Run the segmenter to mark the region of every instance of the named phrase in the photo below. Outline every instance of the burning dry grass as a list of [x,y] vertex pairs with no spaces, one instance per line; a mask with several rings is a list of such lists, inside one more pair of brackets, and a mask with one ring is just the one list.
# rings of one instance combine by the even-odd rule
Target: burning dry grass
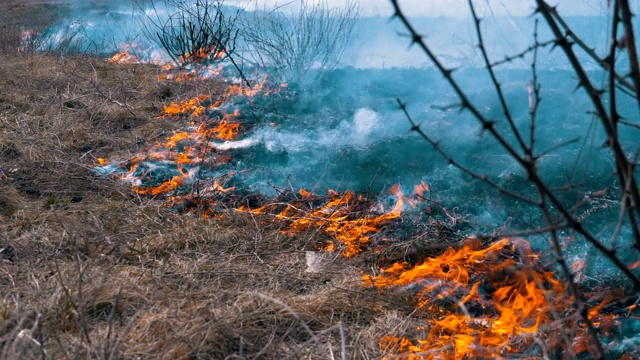
[[0,255],[0,358],[111,358],[235,358],[340,357],[343,350],[349,358],[380,357],[378,339],[404,323],[403,317],[411,311],[401,293],[383,293],[362,287],[357,264],[328,254],[308,270],[307,250],[313,250],[317,241],[313,232],[291,237],[283,234],[279,224],[261,221],[259,215],[231,212],[221,220],[212,221],[192,216],[181,216],[165,209],[160,201],[140,198],[111,180],[97,177],[90,169],[102,156],[130,157],[180,125],[176,120],[159,118],[165,105],[203,94],[212,97],[225,91],[224,85],[213,82],[161,82],[157,66],[137,64],[112,64],[88,57],[57,58],[34,54],[12,54],[0,58]]
[[[590,340],[564,285],[523,239],[505,239],[486,243],[475,238],[453,247],[451,229],[433,218],[429,202],[423,212],[400,216],[403,208],[425,206],[428,183],[419,184],[406,196],[398,185],[390,188],[396,204],[388,207],[349,191],[318,196],[301,189],[298,193],[285,191],[270,203],[255,194],[237,193],[215,178],[203,186],[192,186],[197,167],[230,161],[223,148],[211,145],[211,140],[233,140],[245,130],[240,109],[230,110],[236,98],[268,93],[259,82],[252,89],[193,77],[167,76],[160,66],[79,56],[62,58],[35,54],[14,53],[0,59],[0,179],[5,185],[0,196],[0,320],[0,358],[160,358],[164,359],[221,358],[435,358],[456,359],[507,357],[514,355],[549,358],[549,350],[566,359],[588,352]],[[600,314],[602,308],[625,294],[603,289],[589,298],[587,316],[603,337],[616,333],[623,311],[630,315],[636,305],[615,305],[617,312]],[[179,173],[149,185],[147,171],[135,172],[146,160],[176,164]],[[99,178],[90,168],[105,169],[107,158],[131,159],[116,165],[133,187],[123,187],[111,179]],[[383,232],[405,234],[406,241],[384,239]],[[182,211],[183,215],[167,210],[167,206]]]

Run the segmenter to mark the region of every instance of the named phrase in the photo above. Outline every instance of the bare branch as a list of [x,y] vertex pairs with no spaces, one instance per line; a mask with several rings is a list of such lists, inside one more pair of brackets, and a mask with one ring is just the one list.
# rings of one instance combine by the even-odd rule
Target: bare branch
[[618,120],[618,123],[621,124],[635,128],[640,129],[640,124],[633,123],[623,120]]
[[[496,129],[493,121],[488,120],[470,100],[452,75],[452,71],[447,69],[425,42],[423,36],[419,35],[404,13],[401,11],[397,0],[391,0],[394,10],[394,17],[398,17],[410,33],[413,45],[419,46],[444,77],[460,99],[462,108],[468,110],[503,148],[506,152],[524,168],[529,176],[530,181],[538,188],[542,198],[547,197],[550,202],[565,219],[568,225],[581,235],[593,246],[606,257],[631,280],[636,289],[640,289],[640,280],[616,254],[615,250],[607,248],[604,244],[589,232],[570,212],[544,181],[536,169],[534,161],[526,159],[520,155],[515,150]],[[600,98],[600,94],[591,83],[576,56],[571,49],[571,45],[560,31],[549,10],[550,6],[541,0],[537,0],[538,5],[556,37],[556,44],[564,50],[568,58],[580,80],[580,84],[587,89],[587,93],[596,107],[597,113],[602,120],[608,133],[612,134],[608,115]],[[618,167],[625,169],[629,167],[620,165],[628,163],[619,141],[611,141]],[[417,131],[421,129],[414,123],[411,130]],[[438,142],[431,141],[432,145]],[[621,175],[623,180],[625,175]]]
[[562,28],[566,37],[569,38],[585,52],[593,60],[605,70],[613,73],[616,79],[622,88],[629,90],[629,94],[636,94],[636,87],[623,76],[617,73],[614,68],[610,67],[610,64],[599,56],[597,54],[594,49],[589,46],[578,36],[573,31],[559,13],[555,7],[551,7],[547,5],[549,7],[544,11],[548,11],[551,16],[555,19]]
[[539,154],[534,157],[535,160],[538,160],[547,155],[557,150],[569,145],[576,143],[580,140],[580,137],[576,137],[578,138],[571,139],[556,145],[547,150],[546,150]]
[[478,41],[478,47],[480,50],[487,70],[489,74],[502,108],[505,117],[523,152],[527,152],[528,148],[523,139],[520,132],[516,126],[503,93],[501,85],[498,81],[488,56],[484,42],[480,25],[480,18],[478,17],[474,6],[472,0],[468,0],[469,5],[474,22]]
[[350,42],[354,27],[359,14],[359,9],[356,3],[349,3],[343,8],[333,7],[325,0],[318,2],[311,2],[307,0],[299,0],[300,8],[298,12],[289,14],[283,13],[279,7],[270,11],[266,11],[247,20],[244,28],[243,37],[249,48],[249,57],[262,68],[268,69],[272,77],[277,77],[279,81],[300,83],[304,81],[309,70],[315,67],[323,69],[332,69],[337,65]]
[[491,66],[495,68],[496,67],[512,62],[517,59],[523,59],[528,54],[533,52],[537,52],[538,49],[546,47],[555,43],[554,39],[543,42],[538,42],[536,38],[536,42],[521,52],[510,56],[505,56],[505,58],[492,63]]
[[[616,173],[621,184],[627,184],[626,177],[630,175],[631,193],[631,199],[633,204],[640,204],[640,192],[633,171],[627,172],[631,165],[623,149],[618,137],[618,134],[611,119],[606,110],[601,98],[601,92],[596,89],[591,82],[572,48],[572,44],[562,34],[553,14],[557,14],[556,10],[549,5],[543,0],[536,0],[538,7],[538,11],[542,14],[556,38],[557,44],[564,52],[579,80],[579,85],[585,89],[595,109],[596,114],[604,127],[608,137],[608,144],[613,151],[616,168]],[[640,281],[627,267],[618,259],[616,263],[620,264],[620,268],[627,275],[633,275],[634,283],[636,288],[640,289]],[[630,210],[637,211],[636,205],[628,206],[629,212],[628,212],[631,222],[635,224],[635,217]],[[636,235],[636,246],[640,249],[640,230],[634,229],[634,235]],[[608,251],[603,253],[611,258],[607,253],[617,258],[614,252]],[[591,236],[586,238],[592,243],[595,239]],[[580,229],[584,230],[581,225]]]
[[435,150],[452,165],[464,172],[466,174],[489,185],[503,194],[511,197],[528,204],[536,206],[540,206],[540,203],[509,190],[499,185],[485,175],[477,173],[471,170],[457,161],[449,155],[442,148],[439,143],[426,134],[414,120],[407,110],[406,105],[400,99],[396,99],[399,107],[403,112],[405,116],[411,123],[411,130],[416,132],[429,143],[430,143]]
[[535,143],[535,133],[538,109],[541,101],[540,92],[540,86],[538,82],[537,62],[538,56],[538,19],[536,19],[534,29],[534,37],[533,58],[531,63],[532,75],[532,79],[529,85],[529,104],[530,126],[529,128],[530,132],[528,151],[527,155],[531,158],[533,158]]

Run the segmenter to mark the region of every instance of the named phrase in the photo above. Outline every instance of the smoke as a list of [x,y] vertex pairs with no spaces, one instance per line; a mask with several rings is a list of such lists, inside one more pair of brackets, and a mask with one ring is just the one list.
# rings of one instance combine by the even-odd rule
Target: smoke
[[[467,0],[400,0],[400,4],[407,14],[414,16],[438,18],[436,17],[462,18],[469,17]],[[476,0],[474,3],[481,16],[513,16],[524,17],[531,14],[536,3],[532,0]],[[564,14],[570,16],[599,16],[606,8],[606,0],[557,0],[548,2],[553,5],[559,5],[559,10]],[[368,0],[359,2],[363,15],[370,17],[375,16],[389,17],[392,13],[392,7],[389,0]],[[278,0],[231,0],[227,3],[249,8],[253,6],[272,8],[276,6],[296,6],[297,1],[289,2]],[[315,0],[315,2],[325,2],[332,6],[345,6],[350,0]]]
[[367,108],[362,108],[357,110],[354,116],[354,133],[355,137],[354,141],[358,141],[362,142],[366,140],[370,134],[376,130],[379,126],[381,115]]
[[[212,178],[224,171],[234,171],[236,185],[268,195],[276,195],[275,186],[314,189],[319,193],[331,188],[383,193],[396,182],[409,189],[422,181],[430,184],[432,200],[466,215],[465,222],[470,228],[491,231],[506,224],[512,229],[530,229],[543,221],[532,209],[500,196],[486,185],[472,179],[453,167],[416,134],[409,131],[409,123],[397,108],[395,98],[409,103],[409,111],[422,128],[452,157],[479,173],[488,175],[503,187],[535,196],[522,170],[469,114],[459,111],[458,100],[448,85],[417,48],[409,49],[409,42],[399,24],[384,17],[364,17],[357,22],[355,42],[345,55],[341,67],[324,75],[315,85],[298,91],[292,88],[289,100],[277,99],[270,106],[240,109],[258,120],[236,141],[210,142],[215,151],[230,153],[234,161],[208,175]],[[580,191],[567,191],[564,200],[575,201],[586,193],[616,186],[608,151],[600,146],[606,138],[587,110],[591,107],[588,98],[575,89],[576,82],[560,51],[540,50],[538,67],[543,101],[540,108],[536,136],[538,153],[578,137],[578,141],[554,151],[540,160],[540,173],[554,187],[574,181],[585,185]],[[470,97],[489,118],[496,119],[499,130],[508,133],[502,110],[477,48],[475,28],[468,18],[422,17],[411,20],[447,67],[460,69],[453,74]],[[122,1],[99,8],[80,4],[71,20],[79,20],[91,43],[119,44],[141,41],[139,23],[130,2]],[[491,2],[484,14],[491,14],[482,23],[487,50],[493,62],[518,53],[533,43],[533,19],[521,17],[520,7],[509,7],[510,14],[500,9],[501,3]],[[528,87],[531,80],[530,56],[501,65],[497,73],[518,128],[528,135],[529,114]],[[607,11],[596,17],[567,17],[571,27],[601,54],[607,48]],[[585,225],[594,229],[616,224],[614,201],[602,201],[585,210],[583,215]],[[600,87],[607,77],[583,56],[591,77]],[[137,49],[149,58],[157,58],[157,48],[141,45]],[[622,139],[627,146],[637,146],[636,134],[630,130]],[[542,25],[539,30],[540,42],[552,38],[548,30]],[[628,105],[627,119],[638,115],[635,107]],[[149,163],[147,169],[156,170],[166,165]],[[96,170],[109,173],[117,170],[105,166]],[[583,254],[586,250],[578,247],[573,254]]]
[[[144,36],[141,28],[147,15],[161,19],[167,16],[168,10],[160,1],[153,11],[150,6],[151,1],[124,0],[114,1],[83,1],[75,0],[70,2],[64,17],[55,26],[49,46],[68,40],[69,34],[76,34],[79,49],[105,55],[121,50],[122,44],[135,44],[142,49],[138,54],[145,60],[167,60],[160,48]],[[431,66],[418,48],[409,48],[409,41],[401,36],[406,32],[397,21],[388,21],[388,0],[373,1],[360,2],[362,17],[356,24],[352,45],[346,52],[340,65],[361,68],[426,67]],[[477,42],[473,25],[468,19],[469,11],[465,0],[447,1],[433,0],[425,2],[409,0],[402,2],[413,17],[411,21],[449,67],[478,67],[483,65],[476,46]],[[484,18],[482,26],[489,54],[492,59],[500,59],[507,55],[514,54],[531,45],[534,21],[530,18],[531,1],[521,0],[506,2],[502,0],[477,0],[478,10]],[[576,33],[588,39],[601,53],[607,46],[606,30],[608,11],[602,0],[592,0],[582,2],[560,1],[560,12],[569,15],[568,21]],[[280,2],[260,1],[228,1],[224,4],[245,11],[250,11],[255,8],[271,8]],[[541,66],[547,68],[565,66],[560,53],[556,52],[541,57]],[[545,27],[540,28],[540,40],[548,39],[551,35]],[[528,63],[517,61],[507,65],[516,68],[528,68]],[[346,5],[346,0],[329,1],[330,6]]]
[[249,137],[241,140],[221,142],[210,142],[211,146],[217,150],[224,151],[238,149],[246,149],[263,145],[268,152],[278,154],[292,154],[310,152],[325,152],[352,146],[366,147],[379,140],[381,135],[375,133],[381,129],[381,115],[367,108],[356,109],[352,119],[345,119],[336,128],[326,127],[327,124],[320,124],[312,128],[305,129],[302,133],[293,129],[275,129],[270,125],[256,131]]

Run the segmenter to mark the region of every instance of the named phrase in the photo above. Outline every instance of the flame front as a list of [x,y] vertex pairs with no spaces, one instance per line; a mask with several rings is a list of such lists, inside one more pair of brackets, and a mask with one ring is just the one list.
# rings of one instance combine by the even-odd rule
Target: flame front
[[[505,238],[482,249],[477,249],[478,241],[469,241],[459,249],[450,248],[438,257],[429,258],[418,264],[396,263],[380,271],[380,275],[364,275],[363,280],[365,286],[373,286],[382,290],[394,287],[418,286],[422,289],[416,295],[417,306],[426,321],[426,336],[412,340],[404,336],[386,335],[380,342],[381,349],[412,359],[509,358],[525,351],[541,339],[546,343],[557,343],[567,326],[579,328],[575,339],[589,339],[584,325],[577,325],[576,315],[568,316],[573,311],[572,304],[573,298],[567,294],[565,287],[555,276],[554,272],[537,270],[533,261],[521,260],[536,256],[528,252],[523,239],[510,240]],[[590,311],[589,318],[595,320],[606,318],[599,312],[608,299]],[[578,340],[573,349],[566,350],[577,354],[589,350],[588,346]]]
[[[525,239],[502,239],[486,246],[476,239],[467,239],[460,248],[449,248],[440,255],[413,264],[397,262],[378,270],[377,275],[362,275],[363,285],[385,291],[398,287],[415,291],[415,305],[423,325],[415,330],[418,335],[390,334],[380,339],[379,344],[387,358],[432,359],[505,358],[527,352],[534,344],[543,343],[552,349],[560,346],[564,328],[576,329],[572,347],[561,349],[568,353],[579,354],[590,350],[589,338],[573,307],[573,299],[553,271],[545,271]],[[233,198],[236,187],[226,185],[235,172],[229,172],[211,179],[202,179],[202,168],[215,169],[231,159],[220,143],[235,140],[248,126],[241,121],[242,113],[235,103],[280,91],[288,85],[282,84],[279,89],[269,89],[264,79],[249,87],[229,83],[221,99],[201,95],[165,106],[160,117],[184,121],[188,126],[170,135],[150,148],[147,152],[120,164],[122,180],[131,183],[136,194],[164,198],[166,206],[211,218],[219,218],[222,213],[214,209],[218,198]],[[302,188],[287,201],[252,207],[240,206],[235,211],[264,216],[262,220],[284,222],[282,233],[293,236],[316,230],[326,236],[318,247],[326,251],[340,251],[344,257],[351,258],[372,247],[376,235],[396,219],[408,208],[418,208],[423,201],[435,202],[424,196],[432,190],[426,181],[414,186],[411,196],[406,196],[398,184],[388,190],[395,200],[393,206],[383,206],[351,191],[338,192],[330,190],[324,198]],[[588,318],[603,331],[616,319],[613,315],[601,315],[602,307],[612,299],[608,297],[588,311]],[[185,82],[197,77],[197,72],[175,72],[169,65],[160,77],[161,81]],[[138,61],[125,50],[112,58],[110,62]],[[196,69],[206,76],[219,75],[220,67],[202,66]],[[584,262],[576,261],[571,265],[576,275],[583,276]],[[187,57],[195,59],[210,57],[210,52],[203,51]],[[98,158],[96,166],[108,166],[106,159]],[[213,55],[217,59],[226,56],[222,53]],[[627,308],[630,314],[637,306]],[[637,261],[630,268],[640,267]]]
[[[287,225],[282,232],[291,236],[306,232],[311,229],[316,229],[334,239],[324,244],[323,249],[331,252],[341,248],[343,257],[350,258],[360,253],[369,246],[371,239],[370,235],[379,232],[385,224],[394,219],[400,217],[404,198],[398,193],[391,191],[397,198],[396,205],[390,210],[379,215],[374,215],[367,205],[367,199],[351,191],[346,191],[341,194],[329,189],[328,195],[329,201],[315,209],[306,209],[305,204],[287,204],[284,210],[276,213],[274,219],[280,221],[288,221]],[[238,211],[248,211],[254,214],[274,213],[276,206],[268,206],[257,209],[239,208]],[[302,188],[299,192],[303,201],[313,199],[313,194]]]

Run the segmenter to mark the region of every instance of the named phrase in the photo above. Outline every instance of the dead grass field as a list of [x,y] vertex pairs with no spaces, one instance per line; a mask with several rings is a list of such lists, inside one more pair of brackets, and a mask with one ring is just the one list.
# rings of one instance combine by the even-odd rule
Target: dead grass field
[[313,233],[292,237],[282,235],[276,225],[261,224],[249,215],[232,212],[215,221],[176,214],[164,208],[161,201],[133,196],[130,189],[113,180],[97,177],[90,169],[98,157],[129,157],[181,125],[174,120],[156,118],[165,104],[203,93],[220,93],[225,85],[213,82],[178,84],[158,81],[159,69],[150,64],[113,64],[88,56],[58,57],[30,52],[4,51],[0,57],[0,359],[98,359],[229,359],[338,358],[361,359],[382,357],[378,339],[389,334],[401,334],[416,327],[407,318],[412,309],[408,294],[383,293],[361,286],[359,263],[327,254],[316,272],[307,272],[306,251],[313,250]]

